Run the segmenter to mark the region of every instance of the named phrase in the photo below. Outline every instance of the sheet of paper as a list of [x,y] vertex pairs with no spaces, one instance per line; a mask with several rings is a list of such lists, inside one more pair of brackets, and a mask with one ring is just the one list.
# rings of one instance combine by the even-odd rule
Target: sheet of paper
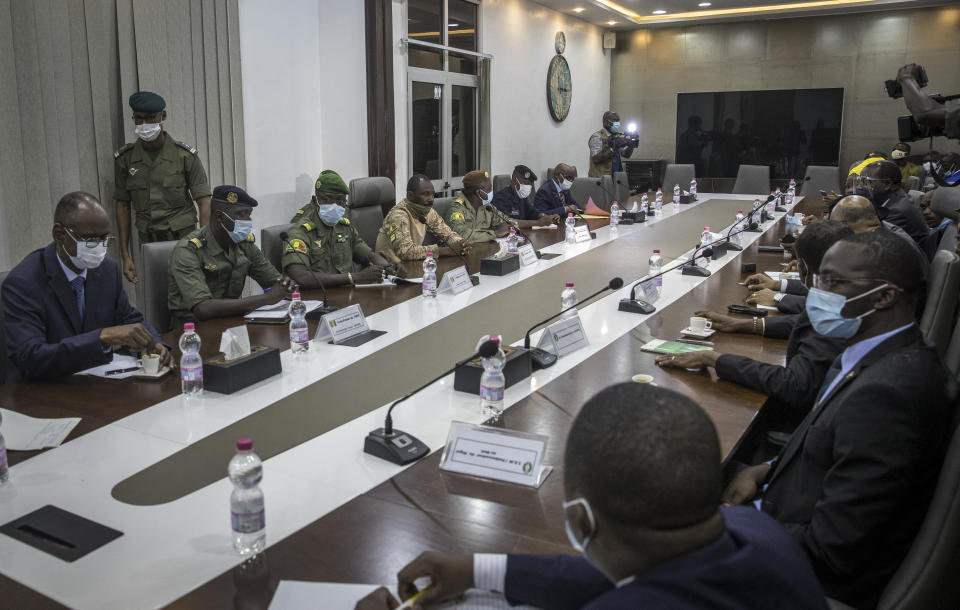
[[289,301],[285,300],[282,300],[276,303],[262,306],[254,310],[254,312],[268,312],[280,310],[286,311],[289,306]]
[[82,375],[89,375],[109,379],[124,379],[138,373],[139,369],[130,372],[106,375],[108,371],[128,369],[137,367],[137,359],[132,356],[114,353],[112,361],[107,364],[91,368],[81,371],[75,374]]
[[799,280],[800,278],[798,272],[788,272],[766,271],[763,273],[775,281],[779,281],[782,279],[794,279]]
[[0,408],[0,414],[2,421],[0,428],[8,450],[20,450],[27,451],[59,446],[79,422],[80,418],[45,419],[35,418],[16,412]]
[[556,223],[545,226],[534,226],[533,229],[536,230],[555,230],[559,227]]
[[599,219],[597,220],[609,219],[609,215],[580,214],[578,218],[589,219]]
[[380,282],[360,284],[355,284],[354,287],[357,288],[370,288],[377,287],[375,288],[386,287],[393,287],[395,286],[394,282],[389,279],[385,279]]
[[[315,610],[320,607],[335,610],[352,610],[358,601],[379,587],[379,585],[353,584],[295,581],[281,581],[269,606],[269,610]],[[432,606],[430,608],[448,610],[537,610],[531,606],[510,606],[502,594],[472,589],[465,593],[463,599]],[[386,587],[395,595],[395,586]]]

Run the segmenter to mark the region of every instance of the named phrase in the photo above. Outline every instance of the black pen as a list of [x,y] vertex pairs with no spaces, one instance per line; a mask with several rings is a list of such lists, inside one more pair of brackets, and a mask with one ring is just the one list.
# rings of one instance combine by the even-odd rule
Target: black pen
[[131,367],[133,368],[118,369],[110,370],[105,372],[104,375],[112,375],[138,371],[142,367]]
[[707,341],[700,341],[682,338],[675,339],[676,342],[704,346],[713,347],[715,343]]

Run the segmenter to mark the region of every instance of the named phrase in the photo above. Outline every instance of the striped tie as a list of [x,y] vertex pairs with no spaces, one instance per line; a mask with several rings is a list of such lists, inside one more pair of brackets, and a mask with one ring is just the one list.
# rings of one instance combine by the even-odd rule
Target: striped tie
[[70,283],[76,298],[77,309],[81,320],[83,320],[84,312],[84,288],[85,278],[82,276],[76,276]]

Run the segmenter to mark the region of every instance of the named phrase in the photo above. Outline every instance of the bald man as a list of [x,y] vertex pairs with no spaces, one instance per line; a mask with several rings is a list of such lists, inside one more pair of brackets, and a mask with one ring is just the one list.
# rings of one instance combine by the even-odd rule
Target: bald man
[[570,213],[576,214],[582,211],[584,207],[575,200],[570,192],[574,180],[577,176],[577,170],[568,164],[560,163],[554,168],[552,180],[545,180],[537,192],[534,201],[534,208],[542,215],[560,215],[563,219]]

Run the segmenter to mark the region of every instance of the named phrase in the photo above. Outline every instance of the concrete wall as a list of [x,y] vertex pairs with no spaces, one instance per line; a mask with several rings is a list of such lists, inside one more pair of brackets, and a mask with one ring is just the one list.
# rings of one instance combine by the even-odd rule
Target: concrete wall
[[[930,78],[929,92],[960,93],[960,7],[948,7],[830,16],[642,30],[619,34],[611,68],[611,104],[625,122],[636,119],[640,128],[641,146],[634,158],[662,158],[672,161],[675,153],[676,92],[844,87],[844,117],[841,147],[841,167],[845,167],[872,149],[890,151],[897,140],[896,117],[908,113],[902,101],[888,98],[882,81],[894,78],[899,67],[911,61],[923,64]],[[960,150],[956,141],[937,138],[933,147],[943,152]],[[916,142],[912,151],[926,150],[928,142]]]

